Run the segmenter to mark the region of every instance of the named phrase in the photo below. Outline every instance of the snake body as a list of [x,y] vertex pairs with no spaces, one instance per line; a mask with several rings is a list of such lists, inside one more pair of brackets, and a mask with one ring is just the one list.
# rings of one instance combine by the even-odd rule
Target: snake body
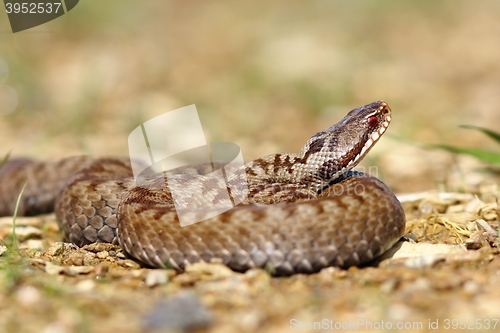
[[[385,101],[378,101],[350,111],[340,122],[312,136],[298,154],[275,154],[254,160],[245,165],[245,175],[249,185],[245,200],[230,210],[204,221],[181,228],[169,189],[135,185],[129,159],[74,157],[52,162],[39,162],[26,159],[11,159],[0,170],[0,216],[13,214],[17,194],[27,180],[27,184],[19,210],[19,214],[32,215],[54,210],[66,239],[80,246],[94,242],[117,242],[130,257],[148,266],[183,271],[189,264],[219,260],[237,272],[256,267],[266,268],[274,275],[288,275],[296,273],[313,273],[329,266],[347,267],[366,263],[378,257],[394,245],[404,232],[405,218],[401,205],[390,189],[376,177],[352,170],[385,132],[391,120],[391,109]],[[204,199],[214,204],[227,187],[214,186],[210,181],[196,178],[197,185],[204,190]],[[165,181],[161,174],[150,179],[152,183]],[[204,167],[198,167],[196,173],[205,174]],[[189,187],[184,195],[190,196]]]

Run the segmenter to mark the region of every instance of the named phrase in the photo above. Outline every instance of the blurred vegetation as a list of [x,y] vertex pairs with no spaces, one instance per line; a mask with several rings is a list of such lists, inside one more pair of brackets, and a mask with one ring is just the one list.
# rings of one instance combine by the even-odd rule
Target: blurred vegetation
[[4,271],[4,278],[0,280],[1,287],[0,290],[5,290],[8,292],[12,291],[18,284],[21,278],[21,271],[24,267],[26,258],[21,255],[18,244],[19,244],[16,233],[16,223],[19,205],[26,185],[26,182],[17,197],[14,213],[12,219],[12,233],[9,241],[0,240],[0,245],[6,246],[6,253],[3,253],[0,257],[0,271]]
[[[459,154],[468,155],[490,164],[500,166],[500,153],[489,151],[483,150],[478,148],[474,148],[460,147],[450,145],[442,144],[427,144],[426,147],[433,149],[441,149],[452,153]],[[485,134],[499,144],[500,144],[500,133],[491,130],[486,128],[470,125],[463,125],[460,127],[476,130]],[[500,172],[500,168],[498,171]]]
[[0,169],[2,168],[5,163],[9,160],[10,154],[11,153],[9,153],[5,154],[5,155],[0,162]]
[[[475,133],[463,137],[456,129],[460,123],[490,124],[491,129],[499,128],[500,80],[500,2],[492,0],[478,2],[464,1],[335,1],[293,2],[282,0],[274,1],[232,2],[225,0],[205,2],[184,1],[140,2],[128,0],[80,1],[67,15],[24,33],[10,34],[5,12],[0,14],[0,57],[8,65],[8,77],[2,82],[16,90],[20,102],[14,112],[0,116],[0,154],[11,151],[14,156],[22,155],[49,158],[85,153],[97,155],[127,155],[127,134],[142,122],[162,113],[196,103],[208,141],[233,141],[241,146],[246,160],[279,151],[297,151],[311,135],[335,123],[351,109],[381,99],[388,101],[394,113],[389,133],[421,142],[459,142],[465,146],[494,146]],[[414,152],[402,143],[385,138],[370,152],[370,161],[378,161],[392,186],[406,186],[405,191],[432,185],[434,174],[451,169],[449,158],[437,158],[424,151]],[[415,173],[399,173],[409,168],[416,169]],[[408,184],[409,175],[416,180]],[[410,161],[409,166],[396,164]],[[439,166],[439,172],[428,168]],[[421,161],[412,161],[417,154]]]

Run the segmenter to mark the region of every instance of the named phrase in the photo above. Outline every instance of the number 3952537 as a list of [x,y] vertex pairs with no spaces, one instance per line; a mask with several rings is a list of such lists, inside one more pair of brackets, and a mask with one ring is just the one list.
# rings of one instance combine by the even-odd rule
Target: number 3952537
[[7,14],[16,13],[32,14],[43,13],[58,13],[61,9],[61,3],[10,3],[6,2],[5,5]]

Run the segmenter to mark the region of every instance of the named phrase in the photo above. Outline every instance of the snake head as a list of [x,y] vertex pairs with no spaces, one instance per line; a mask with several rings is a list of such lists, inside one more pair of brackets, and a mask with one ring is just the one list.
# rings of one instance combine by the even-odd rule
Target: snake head
[[301,162],[313,167],[308,167],[306,178],[319,185],[320,184],[330,183],[357,165],[369,151],[378,140],[388,127],[391,120],[391,110],[388,104],[384,101],[378,101],[352,110],[338,123],[316,134],[310,138],[299,154],[301,157]]
[[388,127],[391,120],[391,110],[387,102],[383,101],[378,101],[352,110],[337,124],[333,126],[336,132],[340,129],[344,128],[346,142],[344,143],[348,146],[352,146],[352,149],[348,149],[346,157],[356,165],[368,152],[384,133]]

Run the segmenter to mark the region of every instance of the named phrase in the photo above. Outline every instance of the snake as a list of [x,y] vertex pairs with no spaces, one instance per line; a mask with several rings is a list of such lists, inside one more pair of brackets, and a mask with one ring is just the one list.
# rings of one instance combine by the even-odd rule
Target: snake
[[[96,242],[106,242],[120,245],[127,256],[147,267],[170,269],[182,272],[190,265],[200,262],[221,262],[238,273],[254,268],[264,268],[273,275],[311,274],[331,266],[342,268],[366,265],[389,250],[404,235],[405,217],[402,206],[390,188],[375,176],[353,169],[366,155],[387,129],[391,121],[391,109],[386,101],[377,101],[352,110],[336,124],[313,135],[298,153],[280,153],[258,158],[245,164],[243,174],[248,184],[243,201],[230,209],[197,223],[181,227],[173,198],[168,186],[145,186],[138,184],[133,176],[130,158],[97,158],[85,156],[75,156],[53,161],[39,161],[22,157],[8,159],[0,169],[0,217],[14,214],[17,197],[25,184],[16,214],[30,216],[54,211],[65,240],[80,246]],[[189,167],[195,172],[186,172],[189,181],[202,191],[204,199],[213,205],[230,189],[228,184],[220,185],[203,178],[207,168],[212,171],[216,165]],[[151,175],[148,183],[165,184],[165,174]],[[191,198],[190,187],[186,186],[184,195]]]

